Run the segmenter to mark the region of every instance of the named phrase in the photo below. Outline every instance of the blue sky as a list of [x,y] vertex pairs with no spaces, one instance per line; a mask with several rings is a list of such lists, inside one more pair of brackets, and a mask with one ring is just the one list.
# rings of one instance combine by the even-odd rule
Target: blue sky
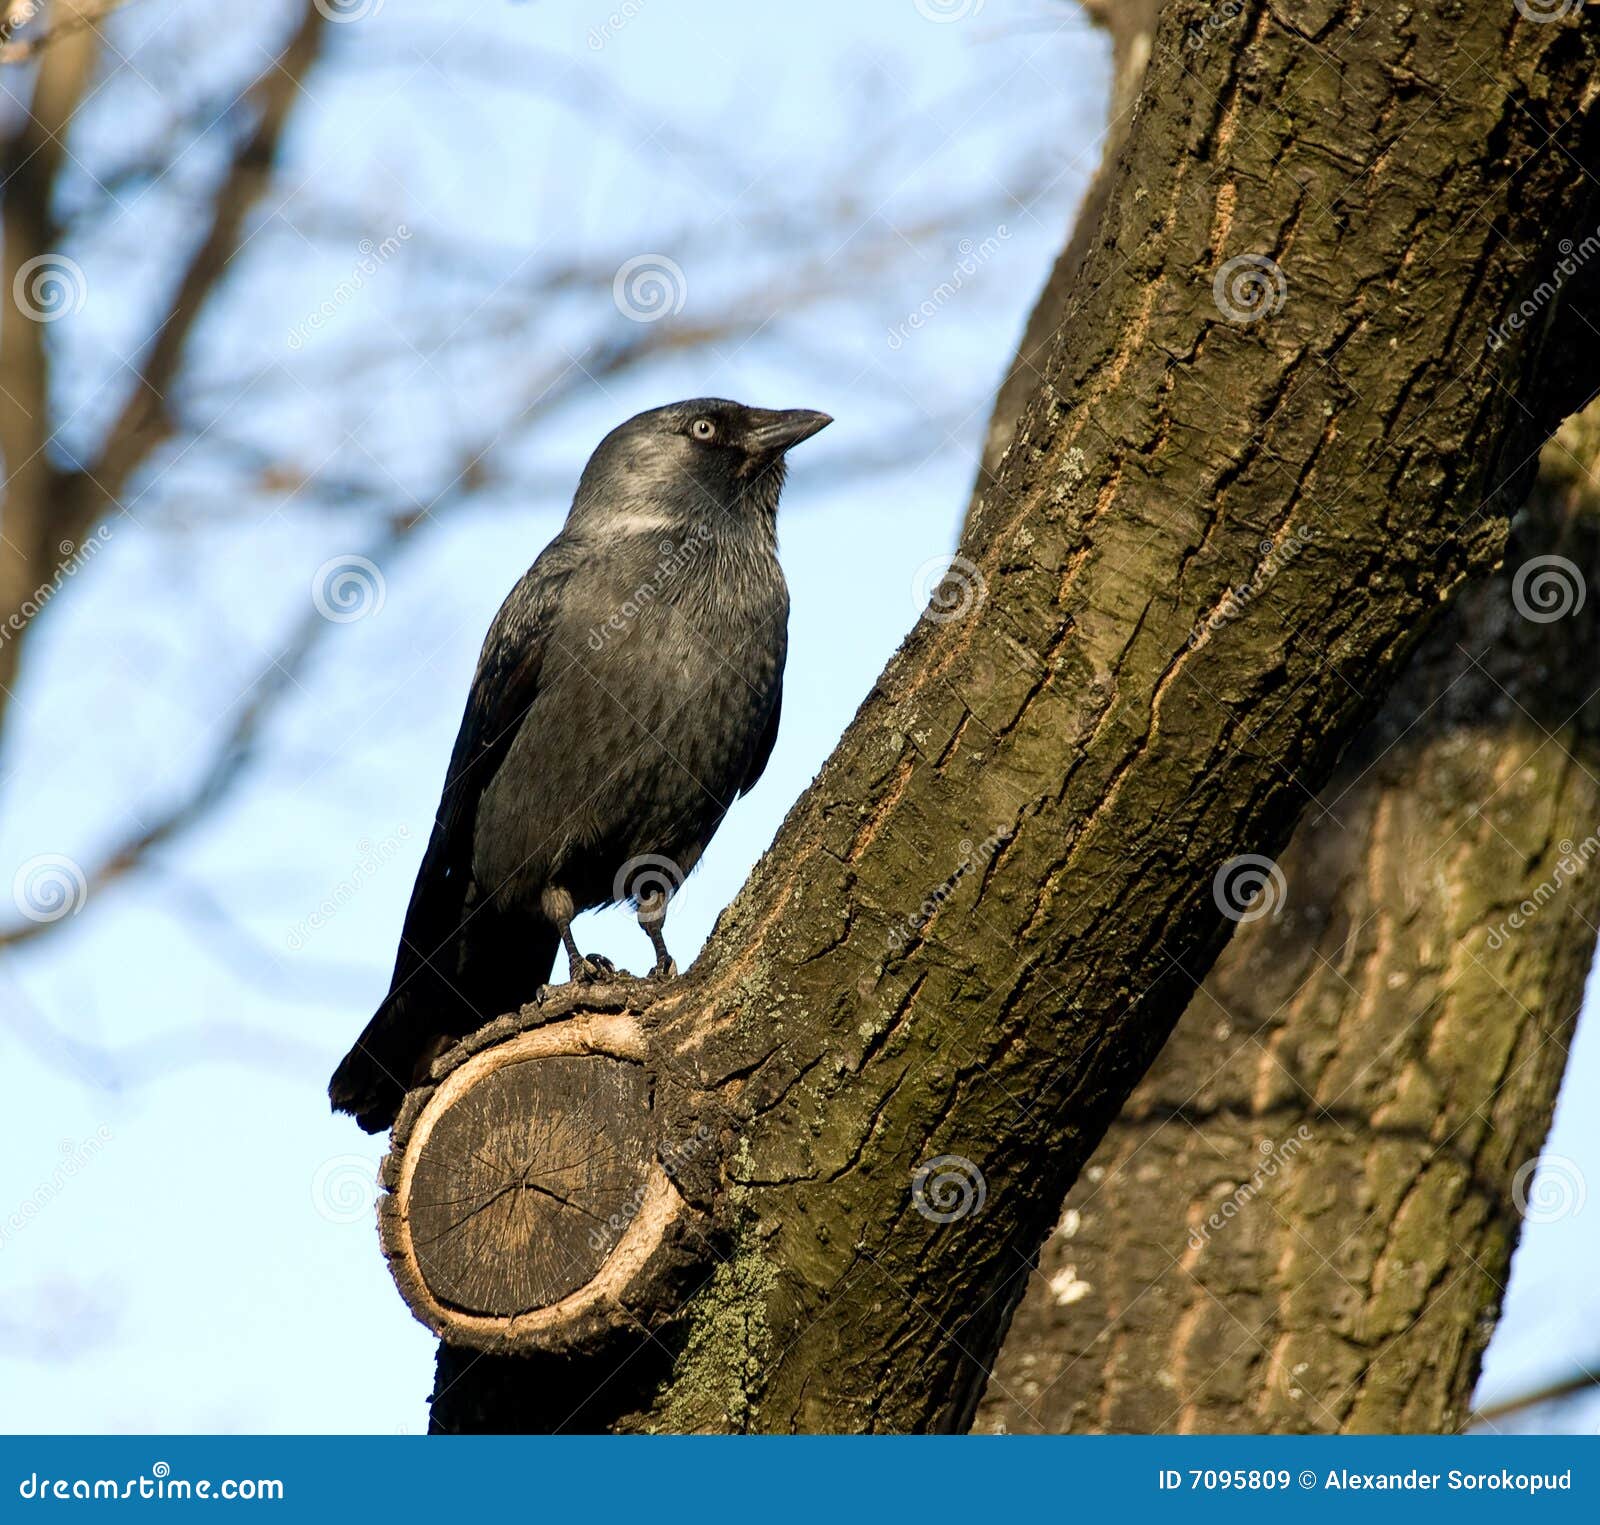
[[[554,1],[436,6],[385,0],[335,33],[294,121],[283,178],[206,329],[185,402],[204,427],[161,460],[99,557],[36,629],[0,761],[0,868],[55,853],[83,863],[181,790],[305,605],[318,567],[369,545],[372,513],[240,476],[212,448],[260,442],[308,477],[360,471],[405,507],[544,378],[578,376],[565,403],[505,444],[503,478],[430,524],[380,565],[382,607],[327,634],[293,685],[240,789],[203,827],[0,964],[0,1050],[10,1084],[0,1164],[0,1215],[47,1192],[41,1210],[0,1239],[0,1420],[8,1429],[402,1431],[424,1426],[434,1341],[397,1298],[373,1236],[371,1178],[383,1146],[326,1112],[325,1078],[380,996],[482,632],[509,586],[559,525],[576,471],[603,431],[641,407],[699,393],[828,410],[838,422],[796,455],[779,527],[794,607],[782,737],[762,785],[737,807],[672,911],[671,947],[685,965],[923,605],[930,561],[953,548],[992,392],[1098,153],[1106,51],[1070,7],[1046,0],[772,6]],[[117,394],[121,353],[184,225],[184,184],[213,162],[205,133],[163,185],[129,197],[74,247],[91,299],[62,335],[74,427],[87,440]],[[1564,1372],[1596,1310],[1578,1269],[1600,1255],[1600,1207],[1529,1231],[1486,1381],[1489,1396]],[[594,345],[638,337],[607,289],[578,288],[530,310],[528,280],[561,260],[616,261],[663,254],[682,270],[682,326],[754,300],[771,308],[755,333],[678,352],[620,376],[594,375]],[[85,125],[84,161],[162,113],[171,29],[222,13],[198,0],[158,17],[139,0],[118,33],[136,64],[106,87],[119,112]],[[1595,1127],[1572,1098],[1600,1069],[1593,1022],[1579,1039],[1551,1149],[1580,1161],[1593,1155]],[[638,969],[648,950],[629,915],[585,917],[580,942]],[[219,73],[261,56],[289,8],[282,3],[217,41]],[[319,332],[290,342],[362,258],[361,239],[398,242]],[[895,344],[887,337],[986,239],[994,249],[925,325]],[[867,271],[818,301],[785,296],[856,261]],[[895,467],[847,476],[846,463],[890,448]]]

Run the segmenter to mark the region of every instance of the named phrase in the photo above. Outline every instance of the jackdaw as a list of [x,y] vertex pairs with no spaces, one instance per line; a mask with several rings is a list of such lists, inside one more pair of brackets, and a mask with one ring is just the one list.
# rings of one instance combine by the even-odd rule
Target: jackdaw
[[614,974],[608,961],[579,953],[569,923],[583,910],[627,899],[655,949],[654,978],[675,974],[663,937],[667,901],[700,857],[736,796],[754,786],[777,738],[789,599],[776,552],[775,517],[788,450],[832,422],[824,412],[752,408],[722,399],[696,399],[640,413],[605,436],[581,476],[566,523],[505,600],[484,641],[429,842],[410,900],[388,995],[330,1081],[330,1100],[371,1133],[391,1125],[405,1092],[453,1040],[539,996],[563,944],[573,980]]

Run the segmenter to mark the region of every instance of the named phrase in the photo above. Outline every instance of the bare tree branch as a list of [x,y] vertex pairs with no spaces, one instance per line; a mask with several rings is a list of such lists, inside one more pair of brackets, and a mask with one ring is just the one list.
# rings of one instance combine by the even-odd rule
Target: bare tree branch
[[14,34],[42,11],[44,0],[9,0],[0,23],[0,64],[19,64],[28,62],[62,40],[94,27],[128,0],[66,0],[61,8],[65,13],[44,29],[26,39],[16,39]]
[[267,188],[289,113],[300,98],[302,83],[321,51],[326,19],[314,0],[308,0],[297,27],[273,63],[258,79],[254,92],[259,115],[253,129],[241,136],[213,201],[209,226],[188,262],[137,371],[134,386],[77,493],[65,520],[68,538],[78,538],[120,497],[130,475],[172,430],[166,401],[190,336],[207,301],[240,250],[245,216]]

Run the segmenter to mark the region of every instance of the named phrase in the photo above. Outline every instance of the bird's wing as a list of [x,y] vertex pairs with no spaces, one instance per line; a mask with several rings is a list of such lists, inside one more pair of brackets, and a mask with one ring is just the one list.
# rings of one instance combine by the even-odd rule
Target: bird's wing
[[500,766],[538,692],[552,610],[574,566],[559,538],[540,556],[505,600],[485,639],[451,758],[430,838],[408,908],[390,988],[393,994],[454,935],[461,925],[471,874],[474,830],[479,799]]
[[751,761],[738,791],[741,795],[749,792],[755,785],[765,770],[775,745],[778,733],[782,703],[782,687],[780,679],[768,720],[760,738],[752,754]]

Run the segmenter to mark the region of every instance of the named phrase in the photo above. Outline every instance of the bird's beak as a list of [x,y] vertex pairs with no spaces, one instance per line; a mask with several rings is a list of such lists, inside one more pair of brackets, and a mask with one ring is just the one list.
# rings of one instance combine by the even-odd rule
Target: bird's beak
[[752,410],[754,417],[747,437],[752,451],[764,455],[780,455],[821,430],[834,420],[824,412],[802,409],[785,410]]

